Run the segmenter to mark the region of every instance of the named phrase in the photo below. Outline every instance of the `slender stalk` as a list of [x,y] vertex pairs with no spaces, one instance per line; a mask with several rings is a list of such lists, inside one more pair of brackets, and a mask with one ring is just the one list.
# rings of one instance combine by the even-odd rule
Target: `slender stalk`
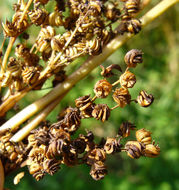
[[29,0],[22,14],[21,18],[19,22],[21,23],[23,21],[24,17],[28,10],[30,6],[33,1],[34,0]]
[[47,116],[58,104],[64,96],[64,95],[61,96],[56,99],[56,100],[51,103],[43,110],[31,121],[24,127],[15,134],[10,140],[10,141],[14,142],[18,142],[24,139],[30,132],[32,130],[38,126]]
[[3,188],[4,186],[4,171],[3,166],[1,160],[0,161],[0,190],[1,190],[5,189]]
[[[133,34],[127,33],[122,36],[118,36],[111,41],[103,50],[103,53],[99,55],[94,57],[90,57],[81,67],[68,77],[67,78],[64,82],[58,85],[49,93],[47,95],[36,101],[17,114],[5,123],[0,129],[0,131],[4,129],[13,129],[21,124],[37,112],[44,108],[46,105],[53,101],[60,96],[71,89],[77,82],[81,80],[90,73],[90,72],[104,61],[115,51],[120,47],[128,40],[133,36]],[[163,0],[153,8],[144,15],[141,19],[143,28],[159,16],[169,8],[176,3],[179,2],[179,0]]]
[[8,58],[11,51],[13,45],[16,39],[16,37],[11,37],[7,48],[4,56],[1,69],[1,73],[4,73]]

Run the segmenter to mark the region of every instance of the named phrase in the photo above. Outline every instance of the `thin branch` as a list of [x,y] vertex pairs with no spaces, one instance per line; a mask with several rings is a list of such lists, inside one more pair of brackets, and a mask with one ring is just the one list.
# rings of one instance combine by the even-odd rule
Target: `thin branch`
[[[118,36],[111,41],[103,50],[102,54],[99,55],[94,57],[90,57],[80,68],[68,77],[67,78],[64,82],[58,85],[50,92],[45,96],[28,106],[5,123],[0,129],[0,131],[4,129],[11,129],[11,130],[15,128],[21,124],[37,112],[44,108],[46,106],[60,96],[71,89],[77,82],[81,80],[89,74],[90,72],[104,61],[115,51],[120,47],[128,40],[133,36],[133,34],[127,33],[121,36]],[[153,8],[144,15],[141,19],[143,28],[159,16],[169,8],[173,5],[179,2],[179,0],[163,0]]]
[[5,189],[3,188],[4,186],[4,170],[1,160],[0,161],[0,190],[1,190]]

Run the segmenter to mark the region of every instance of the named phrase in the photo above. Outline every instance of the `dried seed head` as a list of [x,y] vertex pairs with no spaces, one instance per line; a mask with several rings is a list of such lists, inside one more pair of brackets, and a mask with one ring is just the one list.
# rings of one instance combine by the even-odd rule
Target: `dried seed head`
[[60,165],[61,161],[58,161],[54,159],[46,159],[43,163],[43,170],[47,173],[51,175],[53,175],[60,169]]
[[147,144],[145,147],[144,152],[143,150],[143,155],[147,157],[153,157],[151,158],[157,157],[160,153],[160,147],[158,145],[154,145],[154,143],[152,144]]
[[133,14],[138,12],[140,7],[139,8],[140,4],[140,0],[127,0],[124,6],[124,7],[126,10],[128,14]]
[[108,96],[112,89],[112,85],[105,79],[101,79],[103,80],[100,80],[96,83],[94,87],[94,91],[95,95],[99,98],[106,98]]
[[100,180],[104,178],[107,173],[107,171],[106,167],[102,161],[98,161],[94,163],[91,168],[90,173],[90,174],[94,180]]
[[78,138],[74,140],[73,139],[72,144],[77,153],[80,154],[84,152],[86,148],[86,144],[85,140],[81,138]]
[[153,95],[151,94],[147,94],[147,91],[146,93],[143,89],[139,94],[139,95],[136,100],[137,103],[139,103],[139,105],[143,107],[147,107],[151,105],[153,103],[154,99]]
[[110,138],[108,136],[104,146],[104,149],[107,154],[112,154],[120,151],[121,146],[117,140],[116,138]]
[[118,133],[119,135],[123,137],[127,137],[130,136],[130,130],[135,130],[136,128],[137,127],[133,124],[127,121],[125,122],[123,122],[120,126]]
[[113,98],[116,103],[122,108],[124,107],[128,104],[130,104],[131,99],[131,95],[129,93],[128,89],[124,88],[116,88],[113,94]]
[[101,53],[102,51],[101,43],[101,39],[97,38],[95,38],[91,40],[86,42],[86,47],[88,50],[90,55],[97,55]]
[[105,17],[113,22],[114,22],[118,19],[121,14],[120,10],[116,8],[114,3],[109,3],[106,8],[105,11]]
[[54,26],[58,26],[56,27],[61,26],[64,24],[64,23],[62,19],[63,19],[63,17],[62,12],[57,11],[50,13],[50,14],[48,18],[49,25]]
[[101,120],[103,122],[107,120],[108,120],[108,119],[110,115],[110,108],[106,105],[108,104],[97,104],[94,108],[92,112],[92,116],[98,120]]
[[151,132],[147,131],[147,130],[143,128],[141,129],[136,131],[136,137],[137,141],[138,141],[146,145],[149,144],[151,144],[152,141]]
[[7,20],[6,21],[5,25],[3,22],[2,25],[4,33],[5,36],[10,37],[16,37],[18,34],[19,33],[17,29],[14,24],[15,23],[12,23]]
[[134,74],[129,71],[127,71],[121,75],[119,81],[120,79],[120,83],[123,88],[132,88],[134,86],[136,82],[136,78]]
[[127,155],[134,159],[136,159],[140,157],[141,155],[142,157],[142,152],[144,148],[142,144],[140,142],[134,141],[129,141],[125,144],[125,148],[127,152]]
[[109,77],[113,76],[114,74],[112,71],[112,69],[115,69],[122,72],[122,70],[120,66],[116,64],[112,64],[106,68],[104,68],[101,64],[100,67],[102,68],[101,75],[106,78]]
[[131,19],[131,20],[126,22],[127,27],[127,31],[131,33],[137,34],[138,33],[141,31],[141,21],[137,19]]
[[106,157],[106,154],[104,150],[99,148],[96,148],[87,153],[86,157],[85,155],[86,159],[86,163],[90,165],[92,165],[96,162],[99,161],[103,161],[101,162],[105,161]]
[[128,52],[127,53],[124,58],[124,60],[128,67],[132,67],[134,68],[136,67],[138,63],[142,63],[143,62],[142,58],[142,54],[143,54],[141,50],[135,49],[133,49]]

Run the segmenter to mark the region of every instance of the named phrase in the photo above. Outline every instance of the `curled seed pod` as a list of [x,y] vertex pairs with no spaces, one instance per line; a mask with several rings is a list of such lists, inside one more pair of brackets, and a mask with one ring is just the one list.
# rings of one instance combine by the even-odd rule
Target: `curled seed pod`
[[76,107],[80,109],[82,112],[84,110],[93,104],[92,99],[91,100],[90,95],[85,95],[87,96],[83,96],[76,99],[75,102]]
[[34,66],[30,67],[26,67],[22,70],[22,74],[23,82],[28,85],[32,85],[36,82],[37,82],[38,79],[40,75],[40,72],[37,67],[33,67]]
[[153,95],[151,94],[147,94],[147,91],[146,93],[143,89],[139,94],[139,95],[136,100],[136,101],[139,105],[143,107],[147,107],[151,105],[153,103],[154,99]]
[[93,143],[94,137],[94,136],[92,132],[90,131],[88,131],[87,135],[80,134],[79,137],[80,139],[84,140],[86,144],[86,149],[84,150],[88,152],[91,151],[93,148],[94,150],[95,145],[94,141]]
[[90,55],[97,55],[101,53],[102,52],[101,41],[100,39],[96,38],[95,38],[91,40],[86,42],[86,47],[88,50]]
[[120,79],[120,83],[123,88],[131,88],[135,85],[136,81],[136,78],[134,74],[129,71],[124,71],[126,72],[121,75],[119,81]]
[[5,25],[3,22],[2,24],[4,35],[7,37],[14,37],[18,36],[19,33],[17,29],[14,24],[15,23],[12,23],[7,20],[6,21]]
[[149,144],[151,144],[152,141],[151,132],[147,131],[147,130],[143,128],[141,129],[136,131],[136,137],[137,141],[138,141],[146,145]]
[[102,46],[106,45],[106,43],[107,45],[109,41],[114,37],[114,33],[111,31],[110,33],[108,30],[104,29],[103,28],[101,37],[102,41]]
[[64,24],[62,18],[63,20],[63,17],[62,12],[56,11],[51,13],[50,12],[48,19],[49,25],[54,26],[62,26]]
[[75,132],[77,130],[81,123],[81,119],[79,110],[76,108],[69,108],[66,110],[66,114],[63,120],[63,122],[65,125],[64,131],[65,130],[69,132]]
[[48,15],[48,12],[44,9],[40,9],[38,6],[38,8],[33,10],[29,12],[29,16],[32,23],[38,26],[39,26],[44,23],[45,20]]
[[9,61],[7,65],[7,71],[11,72],[12,76],[12,77],[16,78],[20,78],[19,77],[21,73],[21,66],[17,60],[15,58],[11,57],[10,56]]
[[129,14],[133,14],[138,12],[140,7],[139,8],[140,4],[140,0],[127,0],[124,6],[124,8],[127,12]]
[[[68,142],[70,141],[70,134],[63,129],[62,128],[60,124],[59,126],[59,122],[58,122],[54,124],[50,127],[49,134],[51,138],[60,139],[64,140]],[[55,127],[56,124],[58,127]],[[61,120],[60,122],[62,123]]]
[[106,8],[105,11],[105,17],[113,22],[114,22],[118,19],[121,14],[120,10],[116,8],[114,3],[109,3]]
[[133,124],[127,121],[125,122],[123,122],[120,126],[119,131],[118,129],[118,134],[123,137],[127,137],[130,136],[130,130],[135,130],[136,128],[137,127]]
[[142,144],[140,142],[136,141],[129,141],[125,144],[125,148],[127,152],[127,155],[132,158],[135,159],[140,158],[138,157],[142,156],[142,153],[144,148]]
[[96,83],[94,87],[94,91],[95,95],[99,98],[106,98],[108,96],[112,89],[112,85],[105,79],[101,79],[103,80],[100,80]]
[[128,89],[124,88],[116,88],[114,92],[112,98],[113,96],[114,101],[122,108],[126,106],[128,104],[130,104],[131,99],[131,95],[129,93]]
[[14,179],[14,184],[17,185],[24,176],[24,172],[21,172],[17,174]]
[[86,162],[88,165],[92,165],[96,162],[99,161],[103,161],[101,162],[105,161],[106,157],[106,154],[104,150],[100,148],[96,148],[92,150],[87,153],[87,155],[85,155],[86,161]]
[[78,54],[79,52],[77,48],[75,47],[70,47],[66,49],[65,54],[68,58],[69,56],[69,59],[74,56]]
[[24,31],[25,31],[25,30],[28,26],[28,18],[27,14],[25,15],[24,16],[22,22],[21,20],[23,13],[23,11],[17,11],[14,15],[12,19],[12,23],[14,23],[15,29],[16,27],[19,33],[20,33]]
[[65,44],[65,41],[59,38],[62,36],[60,34],[55,36],[54,36],[51,41],[51,48],[55,51],[62,51],[63,48]]
[[146,148],[143,150],[143,155],[147,157],[153,157],[151,158],[156,157],[160,154],[160,147],[157,145],[152,144],[148,144],[144,147]]
[[112,154],[118,152],[120,152],[121,144],[120,146],[119,140],[118,142],[116,138],[110,138],[108,136],[104,146],[104,149],[107,154]]
[[32,131],[30,131],[34,134],[34,138],[36,142],[36,146],[37,144],[38,146],[42,144],[47,145],[49,141],[48,131],[48,127],[44,125],[44,126],[39,127],[39,128]]
[[122,72],[122,70],[120,66],[116,64],[112,64],[106,68],[104,68],[101,64],[100,66],[102,69],[101,74],[102,76],[108,78],[106,77],[110,77],[114,75],[114,72],[113,74],[112,69],[115,69]]
[[101,1],[97,0],[90,0],[88,6],[89,4],[90,9],[92,9],[98,13],[99,14],[101,12],[102,8],[103,5]]
[[92,116],[98,120],[101,120],[103,122],[107,120],[108,120],[108,119],[110,115],[110,109],[107,104],[97,104],[94,108],[92,112]]
[[143,54],[141,50],[135,49],[133,49],[128,52],[127,53],[124,58],[124,60],[128,67],[131,67],[135,68],[136,67],[138,63],[142,63],[143,62],[142,57]]
[[8,71],[2,74],[0,74],[0,77],[1,87],[9,87],[13,82],[12,76],[11,72]]
[[43,170],[39,170],[39,171],[34,173],[33,176],[37,181],[39,181],[44,177],[45,173]]
[[102,161],[98,161],[94,163],[91,168],[90,173],[91,177],[95,180],[100,180],[104,178],[107,173],[107,169],[103,162]]
[[127,27],[127,31],[131,33],[137,34],[138,33],[141,31],[141,21],[137,19],[132,19],[126,22]]
[[60,165],[61,161],[58,161],[54,159],[46,159],[43,163],[43,170],[47,173],[51,175],[53,175],[60,169]]
[[32,174],[34,174],[42,170],[43,169],[42,166],[39,166],[41,165],[34,161],[31,162],[27,164],[29,164],[29,168],[27,169],[29,169],[29,173]]

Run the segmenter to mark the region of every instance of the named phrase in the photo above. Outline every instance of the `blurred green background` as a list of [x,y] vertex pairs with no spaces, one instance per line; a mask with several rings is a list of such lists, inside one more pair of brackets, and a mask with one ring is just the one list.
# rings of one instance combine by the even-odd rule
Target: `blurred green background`
[[[144,89],[155,96],[155,100],[151,107],[147,108],[142,108],[135,104],[114,110],[109,120],[103,124],[99,121],[93,119],[87,120],[87,119],[82,122],[81,132],[84,132],[84,128],[91,129],[97,137],[108,136],[114,136],[122,121],[128,120],[136,124],[137,128],[146,128],[152,132],[153,138],[161,146],[161,155],[157,158],[141,158],[137,160],[133,160],[125,154],[112,156],[108,157],[107,162],[109,174],[102,181],[95,181],[90,177],[89,172],[90,168],[86,166],[77,166],[72,168],[62,167],[60,171],[53,176],[45,176],[43,180],[37,182],[26,172],[25,176],[17,186],[13,186],[13,181],[14,173],[6,179],[5,187],[14,190],[31,190],[35,189],[44,190],[56,190],[61,189],[66,190],[98,189],[111,190],[149,190],[153,189],[160,190],[179,190],[179,109],[179,40],[179,5],[176,5],[167,11],[148,26],[106,60],[103,65],[108,65],[112,63],[120,64],[124,68],[123,58],[126,52],[133,48],[141,49],[144,53],[144,63],[140,65],[133,71],[137,77],[137,82],[134,88],[130,90],[133,98],[137,97],[139,90]],[[77,97],[89,94],[93,94],[93,86],[100,77],[100,68],[97,68],[86,78],[78,83],[63,100],[57,108],[49,115],[48,119],[52,121],[56,121],[56,117],[60,110],[68,106],[74,106],[74,101]],[[0,19],[4,22],[6,17],[10,19],[13,13],[11,4],[17,2],[14,0],[4,0],[0,2]],[[50,90],[42,90],[29,93],[19,104],[21,109]],[[29,33],[31,36],[29,40],[33,42],[38,29],[30,29]],[[71,72],[79,66],[79,62],[69,67],[67,72]],[[101,101],[109,104],[111,107],[116,104],[109,98]],[[142,12],[142,14],[159,1],[153,0],[150,6]],[[0,40],[2,43],[2,30],[1,28]],[[11,112],[8,115],[8,117],[15,113]],[[45,86],[51,86],[50,82]]]

